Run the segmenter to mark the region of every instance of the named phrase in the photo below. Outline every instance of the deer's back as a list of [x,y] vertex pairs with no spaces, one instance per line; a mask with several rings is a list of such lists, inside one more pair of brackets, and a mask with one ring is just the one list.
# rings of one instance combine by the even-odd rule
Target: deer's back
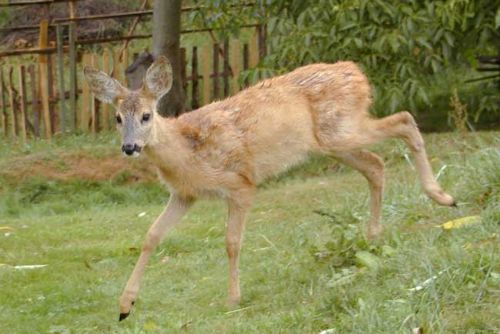
[[224,101],[216,102],[195,111],[182,115],[179,119],[183,136],[187,139],[194,154],[206,168],[212,168],[214,176],[217,171],[229,171],[242,174],[253,183],[257,183],[290,167],[307,158],[311,151],[330,151],[331,142],[335,140],[335,135],[351,132],[356,123],[353,119],[365,117],[370,101],[369,85],[365,77],[355,64],[350,62],[342,62],[335,64],[316,64],[303,67],[284,75],[265,80]]

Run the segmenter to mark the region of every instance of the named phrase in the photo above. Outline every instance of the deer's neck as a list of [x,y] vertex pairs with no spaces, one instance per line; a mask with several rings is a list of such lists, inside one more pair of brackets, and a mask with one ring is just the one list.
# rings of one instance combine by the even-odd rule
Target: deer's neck
[[170,166],[175,167],[174,165],[180,163],[182,160],[183,145],[182,140],[178,133],[175,118],[166,118],[156,115],[153,125],[150,140],[145,149],[145,152],[148,158],[158,167],[166,167]]
[[150,162],[157,168],[159,175],[163,182],[167,185],[171,192],[176,192],[179,196],[190,197],[196,197],[198,193],[197,187],[192,184],[193,176],[197,173],[193,170],[192,159],[192,152],[188,147],[186,140],[180,133],[178,120],[174,118],[163,118],[157,117],[158,121],[152,130],[152,139],[149,144],[145,147],[145,153]]

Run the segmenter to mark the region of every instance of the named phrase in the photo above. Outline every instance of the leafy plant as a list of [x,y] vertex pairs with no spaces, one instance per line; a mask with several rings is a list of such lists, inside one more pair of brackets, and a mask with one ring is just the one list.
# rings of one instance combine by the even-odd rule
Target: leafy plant
[[[201,0],[195,2],[204,7],[203,11],[190,13],[186,23],[198,27],[206,27],[223,29],[217,37],[237,36],[241,26],[250,23],[261,23],[267,26],[268,54],[258,67],[243,73],[243,78],[254,82],[262,78],[286,72],[298,66],[315,62],[334,62],[340,60],[353,60],[361,65],[372,82],[375,114],[384,115],[408,108],[415,114],[436,114],[431,109],[441,111],[442,115],[438,120],[441,127],[446,126],[448,104],[455,88],[464,99],[473,122],[479,122],[481,117],[498,117],[498,82],[481,83],[464,85],[464,79],[477,76],[472,69],[477,65],[475,57],[480,54],[500,54],[500,46],[497,42],[500,37],[500,8],[494,1],[482,0],[448,0],[442,1],[324,0],[312,1],[290,0],[259,0],[252,6],[234,7],[239,1],[227,1]],[[435,122],[435,115],[432,115],[430,122]]]
[[[475,55],[482,53],[499,53],[500,49],[495,42],[500,36],[500,10],[493,2],[480,0],[442,1],[380,1],[358,0],[354,1],[322,0],[313,2],[275,0],[271,2],[272,13],[268,21],[270,52],[266,62],[284,71],[302,64],[323,61],[332,62],[344,59],[350,59],[361,64],[374,86],[375,107],[377,114],[387,114],[408,108],[414,111],[428,107],[433,103],[430,88],[435,78],[446,73],[444,69],[450,67],[461,68],[476,64]],[[455,85],[460,85],[464,77],[456,78]],[[478,108],[477,112],[490,106],[483,105]]]

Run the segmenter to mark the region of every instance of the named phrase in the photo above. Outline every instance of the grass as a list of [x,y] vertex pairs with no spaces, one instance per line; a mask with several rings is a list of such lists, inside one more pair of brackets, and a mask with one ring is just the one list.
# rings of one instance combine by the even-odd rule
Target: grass
[[[311,162],[269,182],[262,186],[248,219],[241,262],[242,305],[232,311],[225,306],[227,274],[224,234],[225,206],[218,201],[200,201],[157,249],[147,268],[140,294],[131,317],[118,324],[117,300],[137,258],[145,232],[168,198],[166,191],[148,178],[131,181],[124,172],[108,180],[52,179],[39,175],[27,176],[14,173],[25,164],[35,167],[48,160],[55,161],[55,168],[65,171],[64,154],[71,152],[102,158],[115,155],[117,143],[114,135],[97,137],[83,136],[17,146],[0,145],[0,246],[0,274],[0,333],[315,333],[332,328],[332,333],[410,333],[412,328],[421,327],[428,333],[492,333],[500,331],[500,263],[498,259],[498,239],[500,216],[500,132],[471,133],[464,142],[454,134],[427,135],[426,140],[435,172],[441,169],[439,180],[458,200],[458,209],[439,207],[423,196],[411,166],[404,157],[408,152],[404,145],[393,142],[375,147],[387,161],[387,184],[383,209],[384,236],[377,242],[368,244],[363,237],[364,224],[368,216],[368,193],[366,183],[360,175],[327,159],[314,157]],[[446,231],[436,226],[452,219],[479,214],[481,224]],[[12,265],[48,264],[44,269],[16,270]],[[418,292],[409,290],[435,275],[435,279]],[[131,174],[141,161],[131,163]]]

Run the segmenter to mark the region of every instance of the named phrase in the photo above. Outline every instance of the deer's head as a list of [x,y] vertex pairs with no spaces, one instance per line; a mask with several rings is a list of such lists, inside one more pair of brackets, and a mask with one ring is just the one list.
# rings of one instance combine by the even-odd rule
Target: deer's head
[[172,83],[172,69],[170,63],[167,58],[162,56],[157,58],[149,68],[145,76],[142,88],[134,91],[126,88],[117,81],[103,72],[88,66],[84,68],[84,73],[91,90],[97,99],[104,103],[114,104],[116,111],[116,125],[122,136],[122,151],[127,155],[133,155],[137,156],[141,151],[149,142],[151,137],[151,133],[155,117],[160,117],[157,112],[157,104],[161,97],[171,89]]

